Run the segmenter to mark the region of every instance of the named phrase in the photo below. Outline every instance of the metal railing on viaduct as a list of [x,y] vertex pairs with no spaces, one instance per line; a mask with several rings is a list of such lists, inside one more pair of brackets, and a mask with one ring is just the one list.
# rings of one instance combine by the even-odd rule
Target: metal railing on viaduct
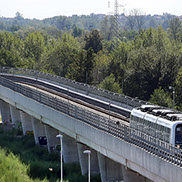
[[[0,77],[0,83],[1,85],[21,94],[36,101],[40,103],[48,106],[56,110],[66,114],[81,121],[86,123],[91,126],[110,134],[126,142],[139,147],[144,150],[169,162],[182,168],[182,154],[180,150],[175,147],[156,138],[150,136],[146,134],[133,129],[122,123],[118,124],[115,120],[102,116],[79,107],[67,102],[65,102],[50,95],[43,93],[40,91],[21,85],[17,84],[10,80],[2,77]],[[36,73],[33,71],[32,75]],[[74,85],[78,83],[73,82]],[[8,74],[10,71],[8,68]],[[2,69],[5,71],[7,69]],[[85,86],[83,83],[83,87]],[[110,94],[112,93],[107,93]]]
[[16,68],[12,68],[0,67],[0,73],[3,74],[14,74],[24,76],[30,76],[37,79],[45,79],[45,80],[53,82],[54,84],[63,85],[65,86],[63,87],[73,88],[78,90],[81,91],[87,95],[94,95],[99,96],[105,98],[109,100],[116,101],[117,103],[121,103],[125,105],[126,107],[131,109],[135,107],[138,107],[144,104],[148,104],[147,102],[140,100],[136,98],[131,98],[131,97],[116,93],[110,92],[110,91],[99,88],[82,83],[62,77],[42,72],[26,69]]

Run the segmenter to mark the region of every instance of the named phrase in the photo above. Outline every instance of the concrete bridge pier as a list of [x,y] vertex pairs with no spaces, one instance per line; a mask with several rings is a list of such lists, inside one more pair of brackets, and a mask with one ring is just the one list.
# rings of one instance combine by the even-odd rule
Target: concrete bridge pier
[[[100,170],[101,180],[103,182],[120,181],[124,180],[123,179],[122,168],[122,164],[120,164],[112,160],[98,152],[97,154],[98,156],[99,166]],[[134,180],[133,182],[135,182]]]
[[55,137],[59,134],[59,131],[57,129],[50,127],[52,126],[44,125],[45,129],[45,132],[47,140],[48,151],[51,152],[51,149],[55,148],[56,145],[59,144],[59,139]]
[[20,115],[22,126],[23,131],[23,135],[27,135],[25,134],[29,131],[32,131],[32,127],[31,116],[28,114],[22,111],[20,111]]
[[15,125],[16,123],[21,122],[20,113],[21,112],[17,109],[15,109],[17,108],[11,105],[10,106],[10,111],[12,123],[13,124]]
[[77,143],[78,151],[79,158],[80,164],[82,175],[86,175],[88,172],[88,155],[83,153],[85,149],[86,150],[90,150],[91,151],[90,160],[90,171],[91,175],[98,175],[100,173],[98,163],[97,152],[93,149],[92,149],[85,145],[81,143]]
[[[33,131],[34,134],[35,144],[40,144],[41,137],[46,137],[46,134],[44,124],[39,120],[32,116],[31,118]],[[47,141],[46,140],[46,144],[44,143],[45,144],[43,145],[47,145]]]
[[0,99],[0,107],[1,113],[2,123],[5,124],[6,122],[10,122],[11,121],[10,108],[9,104],[4,101]]
[[122,169],[124,182],[152,182],[152,181],[141,175],[134,171],[130,169],[125,167],[126,166],[122,166]]
[[63,136],[62,140],[63,142],[63,155],[64,163],[79,163],[78,151],[77,146],[77,142],[76,140],[72,138],[67,135],[61,133]]

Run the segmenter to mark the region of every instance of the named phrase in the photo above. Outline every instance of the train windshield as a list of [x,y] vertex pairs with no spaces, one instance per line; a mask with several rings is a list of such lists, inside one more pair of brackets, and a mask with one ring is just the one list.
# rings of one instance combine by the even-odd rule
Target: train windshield
[[175,138],[176,142],[174,143],[178,144],[182,144],[182,124],[180,124],[176,126],[176,137]]

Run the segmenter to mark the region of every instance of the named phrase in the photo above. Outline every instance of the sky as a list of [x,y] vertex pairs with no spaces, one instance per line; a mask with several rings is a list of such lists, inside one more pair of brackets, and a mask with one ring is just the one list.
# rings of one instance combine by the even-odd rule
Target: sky
[[[92,13],[97,14],[110,14],[114,12],[114,4],[115,0],[1,0],[0,11],[0,17],[15,17],[16,12],[20,12],[24,18],[28,18],[33,19],[33,18],[40,19],[63,15],[67,16],[76,15],[74,14],[81,15],[88,15]],[[182,0],[118,0],[120,5],[125,5],[125,7],[120,7],[118,12],[128,14],[131,9],[140,9],[143,13],[152,15],[157,14],[161,15],[166,12],[171,14],[178,15],[178,16],[182,15]],[[111,4],[109,9],[108,4]]]

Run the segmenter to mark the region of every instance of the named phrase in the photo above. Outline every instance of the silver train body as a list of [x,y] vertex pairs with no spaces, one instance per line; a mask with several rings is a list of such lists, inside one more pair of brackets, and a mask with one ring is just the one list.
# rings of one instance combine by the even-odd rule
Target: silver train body
[[142,105],[142,106],[138,108],[134,108],[131,112],[130,119],[130,127],[134,129],[138,130],[150,135],[166,142],[178,147],[178,148],[182,148],[182,113],[178,112],[179,111],[172,110],[157,106],[153,105]]

